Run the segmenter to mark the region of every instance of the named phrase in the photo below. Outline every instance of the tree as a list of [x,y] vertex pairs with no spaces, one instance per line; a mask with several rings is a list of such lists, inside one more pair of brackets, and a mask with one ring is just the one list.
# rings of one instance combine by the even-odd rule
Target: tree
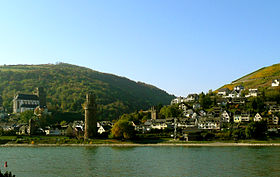
[[34,117],[34,112],[31,110],[27,110],[23,112],[20,114],[20,121],[24,123],[28,123],[30,119]]
[[135,133],[134,128],[131,123],[132,122],[130,122],[126,119],[119,119],[114,125],[111,130],[111,134],[110,137],[118,139],[130,139],[134,138]]
[[176,117],[180,116],[182,112],[178,107],[178,105],[172,105],[168,106],[165,106],[161,108],[160,113],[159,113],[161,117],[166,117],[164,118],[172,117]]
[[73,128],[69,125],[65,132],[65,135],[69,137],[73,137]]
[[246,138],[250,139],[251,138],[260,139],[258,138],[263,138],[265,135],[266,130],[267,132],[267,125],[266,121],[263,120],[259,122],[252,122],[247,126],[245,130]]
[[201,106],[205,109],[207,109],[211,106],[212,102],[211,98],[209,94],[206,94],[206,95],[202,92],[199,96],[199,102]]

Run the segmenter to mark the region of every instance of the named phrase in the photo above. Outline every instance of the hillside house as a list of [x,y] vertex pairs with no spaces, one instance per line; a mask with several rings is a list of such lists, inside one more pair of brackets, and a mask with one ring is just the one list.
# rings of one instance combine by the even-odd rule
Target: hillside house
[[199,119],[198,122],[198,129],[216,130],[220,129],[220,120],[219,118],[207,117],[203,117]]
[[236,123],[245,122],[249,122],[250,120],[250,114],[246,113],[243,113],[239,114],[235,114],[233,118],[234,122]]
[[247,97],[257,97],[258,95],[258,89],[256,88],[254,89],[249,89],[249,91],[248,95],[244,96]]
[[100,134],[105,134],[106,132],[108,135],[112,127],[108,125],[103,125],[102,127],[102,125],[98,128],[97,132]]
[[181,109],[183,113],[184,116],[186,116],[188,107],[185,103],[180,103],[179,105],[179,109]]
[[254,118],[254,120],[253,118],[254,122],[258,122],[262,120],[262,116],[258,113],[257,113]]
[[194,103],[193,105],[193,109],[198,110],[196,109],[200,109],[201,105],[198,103]]
[[232,98],[237,98],[241,97],[241,92],[236,90],[232,90],[227,97]]
[[233,98],[231,101],[231,103],[236,104],[245,104],[246,100],[246,98],[242,97],[238,98]]
[[222,96],[222,97],[227,96],[230,92],[231,91],[227,88],[221,88],[220,90],[219,88],[217,95]]
[[234,90],[240,92],[243,90],[244,90],[244,86],[240,85],[238,85],[234,87]]
[[241,115],[239,114],[237,114],[233,116],[234,123],[238,123],[242,122]]
[[163,129],[167,128],[166,120],[164,119],[156,119],[158,120],[153,120],[151,126],[152,129]]
[[221,122],[228,123],[230,122],[230,115],[229,114],[226,110],[222,112],[221,115]]
[[274,87],[278,87],[280,83],[280,79],[274,79],[272,82],[271,86]]
[[267,121],[268,125],[278,125],[279,123],[279,118],[277,116],[273,115],[269,117],[268,116]]
[[276,105],[273,105],[269,107],[269,113],[275,113],[280,112],[280,106]]
[[228,99],[224,98],[219,98],[215,101],[217,101],[217,105],[220,106],[226,106],[229,101]]
[[171,105],[176,104],[177,104],[181,103],[186,102],[186,98],[182,97],[178,97],[176,98],[171,101]]
[[198,114],[200,115],[198,116],[206,116],[207,114],[204,110],[200,110]]
[[193,102],[197,101],[199,97],[198,94],[189,94],[186,99],[187,102]]

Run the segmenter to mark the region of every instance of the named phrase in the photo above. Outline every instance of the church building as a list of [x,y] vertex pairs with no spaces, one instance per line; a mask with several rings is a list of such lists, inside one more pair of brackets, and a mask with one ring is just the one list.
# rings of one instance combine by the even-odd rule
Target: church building
[[33,110],[37,107],[39,106],[42,107],[46,107],[46,95],[43,89],[44,88],[37,88],[35,94],[19,94],[15,95],[15,96],[13,100],[13,113],[21,113],[27,110]]

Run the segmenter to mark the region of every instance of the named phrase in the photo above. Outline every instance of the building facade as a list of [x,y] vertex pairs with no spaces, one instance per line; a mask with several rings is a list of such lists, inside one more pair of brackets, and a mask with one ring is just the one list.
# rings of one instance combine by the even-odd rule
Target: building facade
[[46,95],[43,88],[39,87],[41,88],[37,88],[35,94],[19,94],[15,95],[15,96],[13,100],[13,113],[21,113],[27,110],[34,110],[37,106],[44,107],[45,109],[46,105]]

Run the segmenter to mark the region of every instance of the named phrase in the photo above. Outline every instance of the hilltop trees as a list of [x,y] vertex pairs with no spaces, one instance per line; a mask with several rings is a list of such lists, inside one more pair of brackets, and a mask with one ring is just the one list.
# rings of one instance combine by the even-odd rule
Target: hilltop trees
[[12,113],[12,99],[17,92],[32,93],[33,89],[37,87],[44,87],[47,94],[47,101],[49,110],[52,111],[82,113],[83,109],[81,105],[84,101],[86,93],[92,90],[96,96],[96,101],[98,105],[98,115],[101,120],[112,120],[117,118],[124,113],[128,113],[142,109],[148,109],[150,106],[162,103],[167,105],[174,96],[170,95],[164,91],[153,86],[138,82],[132,81],[126,78],[110,74],[102,73],[83,67],[62,63],[55,65],[51,64],[43,65],[26,65],[0,66],[0,93],[3,99],[3,105]]

